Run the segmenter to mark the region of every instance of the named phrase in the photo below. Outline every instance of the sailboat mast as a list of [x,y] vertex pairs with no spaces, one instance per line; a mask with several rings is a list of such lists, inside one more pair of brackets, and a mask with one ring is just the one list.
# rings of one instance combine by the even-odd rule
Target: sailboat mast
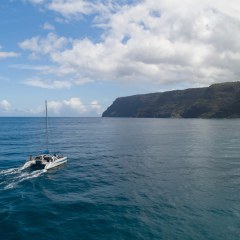
[[46,114],[46,150],[49,151],[48,146],[48,111],[47,104],[47,100],[45,100]]

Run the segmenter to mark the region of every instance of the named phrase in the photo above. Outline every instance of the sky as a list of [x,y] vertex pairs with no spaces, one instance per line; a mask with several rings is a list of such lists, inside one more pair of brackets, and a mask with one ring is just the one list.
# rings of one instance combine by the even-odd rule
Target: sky
[[48,99],[49,116],[71,116],[90,117],[101,116],[102,112],[118,97],[177,89],[208,86],[214,83],[238,81],[240,70],[240,5],[238,0],[204,0],[200,1],[190,0],[62,0],[2,0],[0,6],[0,116],[43,116],[44,110],[44,101]]

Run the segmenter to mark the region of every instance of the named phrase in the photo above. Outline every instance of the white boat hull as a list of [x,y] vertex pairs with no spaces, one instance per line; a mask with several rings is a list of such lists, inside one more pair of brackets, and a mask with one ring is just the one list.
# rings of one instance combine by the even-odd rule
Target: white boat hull
[[63,164],[67,162],[67,157],[60,157],[58,158],[57,158],[51,161],[48,161],[44,160],[44,159],[39,161],[35,159],[31,160],[28,161],[24,164],[23,169],[34,167],[40,167],[44,169],[48,170]]
[[49,169],[56,167],[63,164],[67,162],[67,157],[62,157],[64,158],[60,158],[56,160],[53,162],[51,162],[47,163],[44,169],[48,170]]

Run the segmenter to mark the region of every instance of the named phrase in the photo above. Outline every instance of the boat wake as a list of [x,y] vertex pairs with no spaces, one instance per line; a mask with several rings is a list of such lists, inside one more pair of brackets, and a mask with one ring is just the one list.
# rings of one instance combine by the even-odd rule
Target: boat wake
[[11,189],[16,187],[22,182],[30,179],[39,177],[40,176],[48,170],[46,170],[44,169],[32,171],[27,170],[22,167],[18,168],[13,168],[2,170],[0,172],[0,187],[4,189],[4,190]]
[[21,168],[13,168],[2,170],[0,172],[0,176],[5,175],[9,175],[18,173],[22,171],[23,170],[22,166]]

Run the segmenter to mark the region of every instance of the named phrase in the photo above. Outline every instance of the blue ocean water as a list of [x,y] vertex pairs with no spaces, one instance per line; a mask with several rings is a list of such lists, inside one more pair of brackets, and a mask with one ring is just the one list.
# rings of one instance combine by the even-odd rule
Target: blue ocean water
[[28,156],[41,150],[44,146],[44,118],[0,118],[0,239],[28,240],[53,239],[63,240],[76,239],[120,239],[177,239],[182,240],[209,239],[213,240],[222,239],[229,240],[240,239],[240,120],[162,119],[67,118],[49,118],[50,148],[53,152],[63,153],[69,157],[68,164],[47,172],[40,170],[32,171],[20,170]]

